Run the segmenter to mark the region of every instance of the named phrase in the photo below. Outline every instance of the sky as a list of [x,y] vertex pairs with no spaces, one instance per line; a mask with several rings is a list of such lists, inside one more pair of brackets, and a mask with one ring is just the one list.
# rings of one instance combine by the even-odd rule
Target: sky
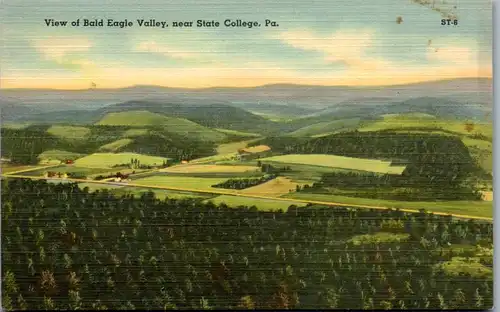
[[[1,20],[0,88],[15,88],[87,89],[94,83],[99,88],[117,88],[138,85],[153,85],[190,88],[217,87],[248,87],[268,84],[285,83],[318,85],[369,86],[402,84],[434,80],[492,76],[491,27],[491,2],[484,0],[434,0],[434,11],[430,0],[349,0],[223,1],[209,0],[143,1],[47,0],[43,1],[23,0],[3,0]],[[44,19],[64,21],[106,19],[133,21],[134,26],[125,28],[99,27],[47,27]],[[195,21],[199,19],[216,20],[222,24],[220,28],[172,28],[173,21]],[[258,28],[229,28],[222,25],[225,19],[255,21],[263,25]],[[171,25],[165,29],[138,27],[137,19],[166,21]],[[441,26],[442,13],[456,15],[459,25]],[[266,19],[277,21],[279,27],[263,27]]]

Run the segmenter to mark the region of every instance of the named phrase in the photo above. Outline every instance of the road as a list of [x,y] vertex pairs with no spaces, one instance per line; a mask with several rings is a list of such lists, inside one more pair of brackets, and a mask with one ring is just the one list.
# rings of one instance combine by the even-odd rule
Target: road
[[[51,178],[51,180],[57,180],[80,183],[89,183],[109,185],[114,185],[145,188],[188,192],[212,194],[234,196],[250,198],[271,200],[302,203],[307,204],[314,204],[332,206],[349,207],[356,208],[380,210],[396,209],[391,207],[360,205],[331,202],[285,198],[263,196],[246,194],[241,193],[234,191],[210,190],[211,191],[194,189],[171,187],[145,185],[133,183],[126,183],[105,181],[101,181],[81,179],[65,178],[67,179],[57,179]],[[467,215],[453,214],[438,212],[431,212],[435,215],[450,216],[457,218],[482,220],[485,221],[493,221],[493,218]],[[2,177],[7,178],[39,179],[42,180],[46,177],[26,176],[8,173],[10,174],[2,174]],[[399,209],[400,211],[410,213],[418,213],[418,210],[410,209]]]

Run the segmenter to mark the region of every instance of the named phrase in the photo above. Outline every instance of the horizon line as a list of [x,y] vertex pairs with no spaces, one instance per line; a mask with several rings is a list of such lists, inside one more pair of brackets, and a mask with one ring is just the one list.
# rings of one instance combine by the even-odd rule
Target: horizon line
[[458,80],[483,80],[485,79],[492,80],[494,77],[486,76],[480,76],[476,77],[462,77],[421,81],[408,83],[373,85],[344,85],[340,84],[334,85],[305,84],[297,83],[275,83],[241,87],[233,86],[196,87],[174,87],[162,85],[147,85],[135,84],[127,86],[111,88],[113,87],[104,88],[91,87],[75,89],[53,88],[2,88],[0,83],[0,90],[30,90],[37,91],[35,90],[56,91],[80,91],[103,90],[117,90],[141,87],[151,87],[173,89],[199,90],[222,89],[248,89],[282,85],[287,86],[314,87],[345,87],[365,89],[367,88],[404,86],[407,85],[415,85],[428,83],[443,82]]

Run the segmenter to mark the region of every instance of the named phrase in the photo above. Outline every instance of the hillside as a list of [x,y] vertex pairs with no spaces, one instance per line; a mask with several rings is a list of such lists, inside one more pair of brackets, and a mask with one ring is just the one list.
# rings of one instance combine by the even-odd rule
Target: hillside
[[293,136],[302,136],[311,137],[330,134],[337,131],[344,131],[356,129],[362,123],[361,118],[352,118],[348,119],[343,119],[330,121],[320,122],[307,126],[306,126],[287,134]]
[[[154,86],[138,86],[120,89],[104,89],[68,91],[42,89],[38,90],[12,89],[2,90],[0,97],[0,109],[4,110],[2,117],[2,121],[31,121],[37,123],[94,123],[108,113],[130,110],[145,110],[188,119],[206,126],[253,132],[257,127],[269,131],[274,124],[259,115],[281,119],[297,118],[301,116],[338,115],[335,119],[369,116],[374,112],[356,107],[360,104],[370,106],[378,103],[385,106],[391,103],[400,103],[410,100],[408,107],[421,106],[430,114],[436,109],[431,102],[435,99],[441,99],[437,111],[448,116],[481,118],[492,109],[492,79],[455,79],[398,86],[376,87],[308,86],[300,85],[272,85],[250,88],[177,89]],[[378,108],[380,114],[408,112],[395,106],[389,111]],[[218,111],[215,115],[221,115],[225,120],[218,119],[213,113],[215,106],[227,112]],[[291,127],[292,131],[311,124],[304,123],[298,127]],[[419,103],[412,103],[413,99],[418,99]],[[460,105],[447,105],[458,102]],[[457,106],[465,106],[464,110]]]
[[[43,153],[51,150],[49,158],[62,159],[69,154],[90,154],[102,151],[125,152],[130,152],[171,158],[175,160],[196,158],[210,156],[216,154],[216,146],[215,142],[192,135],[186,135],[157,128],[145,129],[136,129],[125,126],[89,125],[85,127],[37,125],[33,125],[21,129],[1,128],[2,156],[9,158],[16,164],[34,164],[44,157]],[[79,131],[71,135],[74,128]],[[219,136],[224,134],[214,131]]]
[[224,140],[227,136],[220,132],[208,128],[186,119],[170,117],[147,111],[125,111],[127,112],[109,113],[103,117],[100,121],[95,124],[100,125],[112,126],[151,127],[165,128],[168,132],[186,136],[190,136],[202,140],[214,141],[215,142]]
[[484,78],[462,78],[447,80],[381,87],[320,86],[310,85],[279,84],[242,88],[223,87],[215,88],[191,89],[141,85],[118,89],[57,90],[43,89],[3,89],[0,98],[0,107],[3,102],[8,101],[15,104],[35,104],[42,109],[61,110],[70,110],[85,107],[92,109],[102,108],[110,104],[131,101],[157,101],[165,103],[191,104],[197,106],[209,104],[256,103],[284,104],[310,108],[323,108],[352,99],[381,97],[393,99],[390,101],[402,101],[413,98],[425,96],[438,97],[447,97],[455,100],[492,106],[492,79]]
[[299,207],[291,205],[287,211],[259,211],[256,206],[216,204],[195,199],[158,199],[152,194],[114,196],[107,191],[92,192],[75,184],[52,184],[45,181],[11,180],[2,180],[2,266],[4,281],[2,288],[3,307],[7,310],[167,310],[171,309],[192,310],[296,310],[307,309],[374,310],[381,309],[422,310],[485,310],[493,307],[493,224],[429,214],[423,210],[419,213],[410,213],[394,210],[363,210],[352,207],[320,206]]
[[191,105],[187,103],[183,105],[179,104],[173,104],[166,102],[140,101],[129,101],[106,107],[97,112],[99,114],[115,112],[142,111],[146,111],[173,117],[184,118],[209,128],[218,128],[248,132],[260,132],[273,131],[276,127],[276,123],[251,113],[243,109],[223,104]]

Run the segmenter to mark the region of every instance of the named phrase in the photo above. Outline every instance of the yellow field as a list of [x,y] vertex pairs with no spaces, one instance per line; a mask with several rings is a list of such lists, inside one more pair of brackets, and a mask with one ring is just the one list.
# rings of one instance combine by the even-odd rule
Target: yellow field
[[241,193],[246,194],[258,195],[267,196],[274,196],[278,197],[285,194],[288,194],[290,190],[295,190],[297,185],[302,185],[306,183],[299,183],[291,181],[289,178],[281,177],[277,177],[277,178],[259,185],[248,188],[241,190]]
[[235,173],[253,171],[260,171],[259,167],[251,166],[240,166],[218,165],[199,165],[193,164],[195,165],[186,164],[188,165],[180,165],[174,166],[167,168],[161,169],[160,172],[181,173]]
[[491,191],[484,191],[482,192],[483,198],[483,200],[486,201],[492,202],[493,200],[493,192]]
[[21,171],[32,169],[36,169],[37,167],[38,166],[22,165],[17,165],[3,164],[2,162],[1,167],[1,172],[4,174]]
[[230,153],[217,155],[200,158],[190,161],[190,164],[211,163],[212,162],[224,161],[235,160],[237,156],[236,152],[232,153]]
[[217,153],[220,154],[227,154],[236,152],[240,149],[244,149],[248,144],[256,140],[257,139],[252,139],[254,140],[249,140],[234,142],[229,143],[221,144],[217,147]]
[[372,159],[356,158],[332,155],[320,154],[290,154],[288,155],[284,155],[262,158],[261,161],[266,161],[293,164],[300,164],[320,166],[326,167],[365,171],[369,172],[395,174],[400,175],[405,170],[405,166],[390,166],[390,162]]
[[268,151],[271,149],[269,146],[265,145],[257,145],[259,146],[247,147],[249,148],[244,148],[243,151],[249,153],[258,153]]
[[142,165],[161,165],[163,162],[168,160],[168,158],[159,157],[139,154],[133,153],[95,153],[76,160],[75,162],[75,166],[85,167],[90,168],[101,168],[112,167],[116,165],[129,164],[132,158],[138,159]]
[[230,190],[210,187],[213,185],[223,182],[227,180],[227,178],[205,178],[191,177],[177,176],[159,175],[157,176],[152,176],[139,179],[135,180],[134,183],[139,185],[146,186],[162,186],[169,187],[182,188],[192,190],[205,191],[223,191],[229,193],[236,193],[237,190]]

